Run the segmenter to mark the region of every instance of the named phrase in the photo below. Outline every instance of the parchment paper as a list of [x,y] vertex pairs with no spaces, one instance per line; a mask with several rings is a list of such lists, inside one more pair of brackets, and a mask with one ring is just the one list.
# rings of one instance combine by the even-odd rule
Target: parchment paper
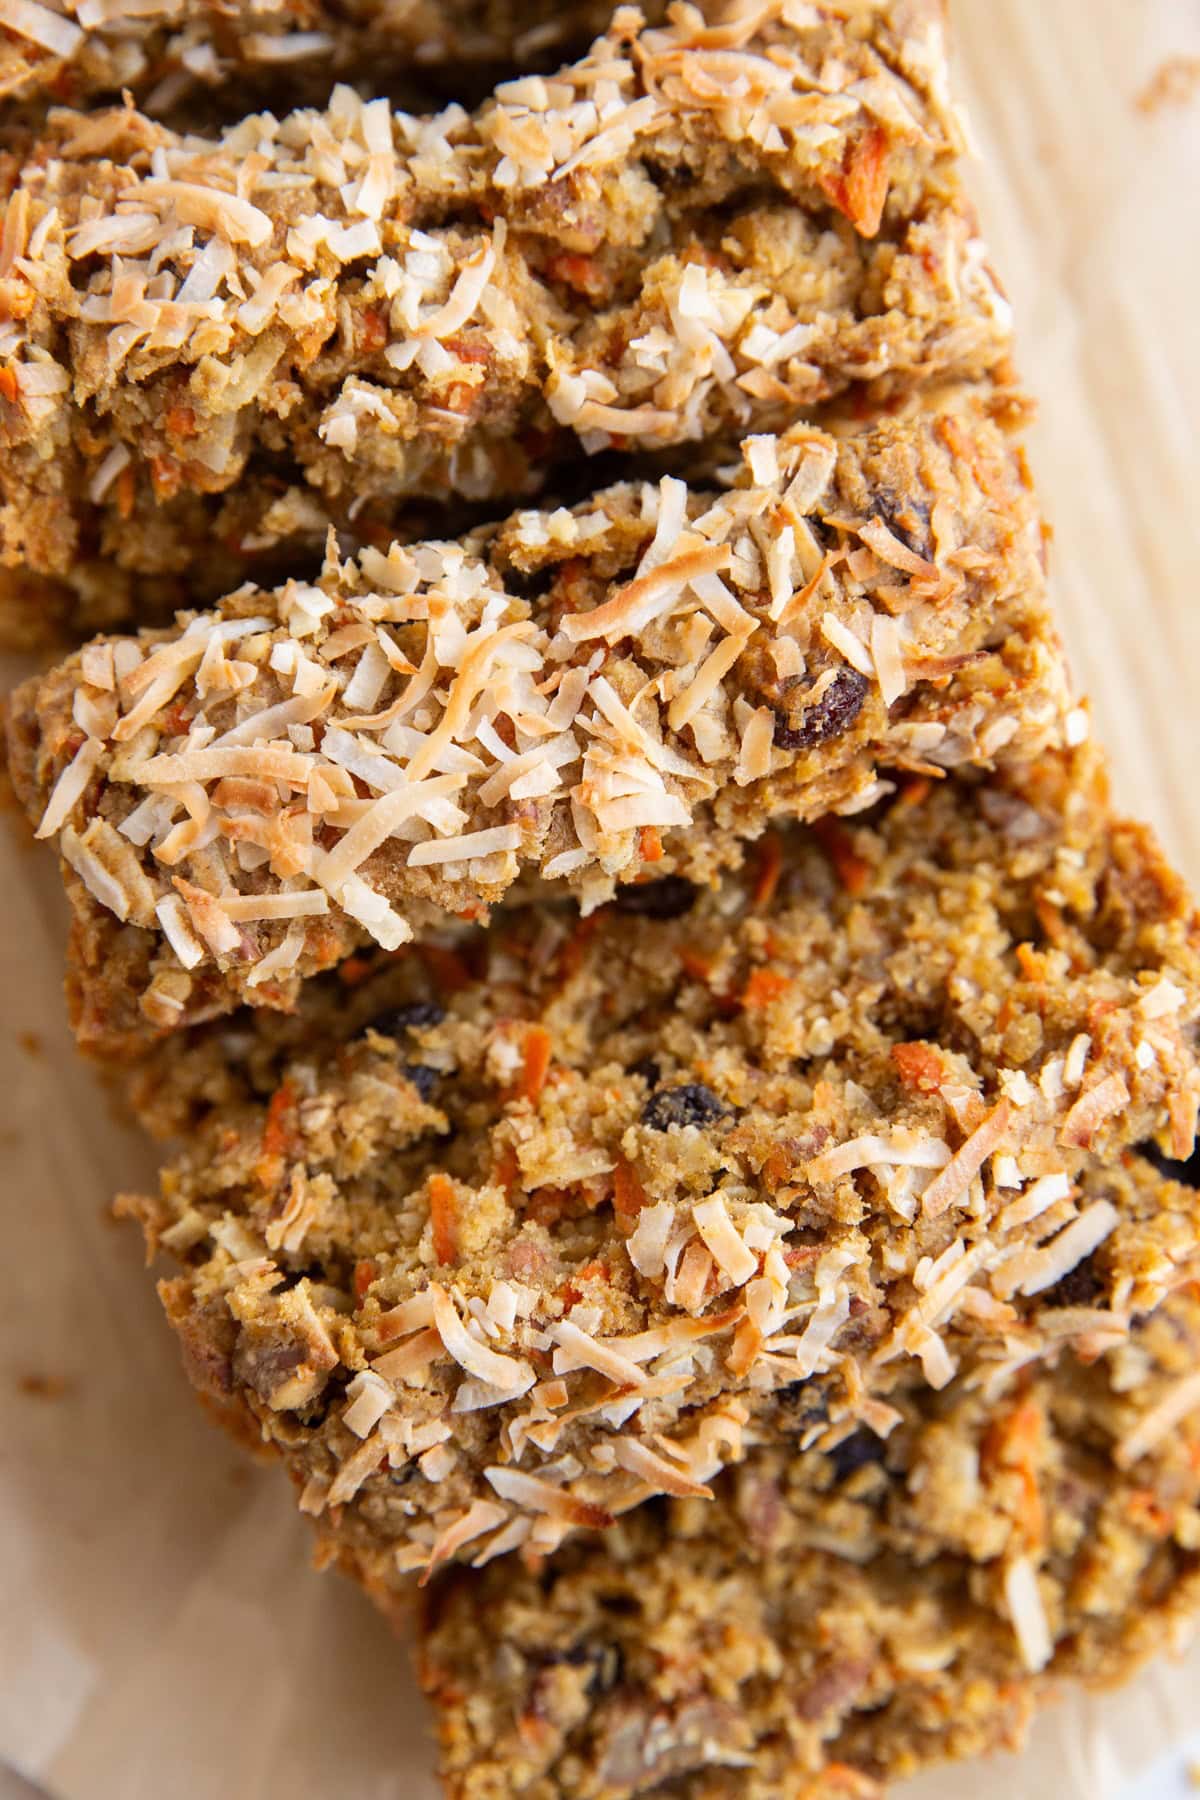
[[[281,1473],[249,1464],[204,1419],[189,1395],[132,1231],[107,1219],[112,1194],[153,1180],[153,1159],[70,1052],[59,992],[63,907],[48,861],[14,829],[0,829],[5,928],[0,945],[0,1181],[5,1205],[0,1315],[0,1757],[65,1800],[434,1800],[426,1724],[404,1648],[347,1585],[307,1569],[308,1540]],[[1154,820],[1191,878],[1200,878],[1200,791],[1195,683],[1200,664],[1200,467],[1193,423],[1200,412],[1200,347],[1193,326],[1200,265],[1200,97],[1193,101],[1200,44],[1197,0],[957,0],[961,74],[986,160],[976,178],[990,237],[1022,323],[1022,368],[1044,407],[1033,451],[1046,508],[1057,527],[1057,584],[1076,670],[1113,748],[1121,800]],[[1042,1720],[1024,1757],[930,1776],[907,1791],[909,1800],[1114,1799],[1165,1757],[1145,1796],[1185,1795],[1185,1740],[1200,1727],[1200,1651],[1183,1663],[1159,1665],[1118,1698],[1071,1699]]]

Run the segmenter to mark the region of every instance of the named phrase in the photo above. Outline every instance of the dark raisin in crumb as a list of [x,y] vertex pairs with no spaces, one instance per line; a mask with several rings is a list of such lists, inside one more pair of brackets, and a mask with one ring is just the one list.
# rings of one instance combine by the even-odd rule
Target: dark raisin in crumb
[[550,1666],[556,1663],[590,1670],[586,1691],[589,1698],[597,1698],[615,1688],[621,1680],[623,1669],[623,1658],[619,1645],[584,1641],[557,1655],[552,1655],[548,1660]]
[[655,880],[619,888],[615,896],[615,905],[623,912],[664,920],[681,917],[690,910],[696,899],[696,888],[693,883],[678,875],[669,875]]
[[801,751],[817,747],[842,734],[853,725],[864,705],[869,685],[866,678],[856,670],[847,667],[840,669],[819,701],[800,712],[797,724],[789,723],[789,718],[777,712],[773,741],[784,750]]
[[672,1127],[701,1126],[710,1124],[727,1115],[730,1109],[704,1084],[692,1083],[662,1090],[652,1095],[643,1111],[642,1117],[645,1124],[658,1131],[666,1131]]
[[370,1029],[383,1036],[398,1040],[405,1031],[435,1026],[445,1018],[445,1009],[436,1002],[412,1002],[383,1012],[366,1022],[359,1032],[360,1037]]
[[1147,1142],[1138,1146],[1138,1152],[1145,1158],[1164,1176],[1191,1188],[1200,1190],[1200,1148],[1186,1161],[1180,1161],[1167,1157],[1154,1142]]
[[422,1101],[428,1104],[443,1072],[429,1065],[406,1063],[403,1070],[405,1076],[417,1090]]
[[1042,1306],[1053,1307],[1097,1306],[1107,1296],[1107,1285],[1097,1270],[1094,1255],[1086,1258],[1040,1297]]
[[787,1385],[777,1390],[774,1399],[780,1415],[780,1423],[785,1431],[801,1433],[828,1420],[828,1401],[825,1387],[810,1377]]
[[840,1442],[829,1454],[836,1482],[842,1483],[861,1468],[882,1463],[885,1455],[885,1444],[876,1434],[867,1428],[862,1428]]
[[903,499],[886,490],[879,490],[874,498],[873,512],[901,542],[917,556],[928,556],[930,548],[930,506],[925,502],[906,495]]

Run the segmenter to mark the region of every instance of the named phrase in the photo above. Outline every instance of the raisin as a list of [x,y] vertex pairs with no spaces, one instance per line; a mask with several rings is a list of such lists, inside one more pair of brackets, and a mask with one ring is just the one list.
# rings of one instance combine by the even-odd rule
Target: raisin
[[824,1387],[810,1377],[786,1385],[777,1390],[774,1398],[780,1414],[780,1422],[784,1431],[801,1433],[828,1420],[828,1399]]
[[445,1018],[445,1009],[436,1002],[414,1002],[384,1011],[365,1023],[358,1035],[365,1035],[367,1029],[398,1041],[403,1032],[437,1025]]
[[416,1089],[423,1103],[429,1103],[438,1082],[443,1072],[429,1065],[410,1063],[406,1063],[403,1068],[403,1073]]
[[642,1118],[645,1124],[658,1131],[666,1131],[674,1127],[701,1126],[710,1124],[728,1115],[730,1109],[707,1087],[697,1082],[662,1090],[652,1095],[643,1111]]
[[660,920],[675,919],[687,913],[695,902],[697,889],[693,883],[678,875],[669,875],[648,882],[621,887],[616,893],[615,905],[621,911]]
[[586,1690],[588,1697],[594,1699],[610,1691],[620,1683],[623,1671],[623,1657],[619,1646],[612,1643],[584,1641],[559,1654],[550,1656],[549,1664],[562,1664],[590,1670]]
[[861,1468],[882,1463],[885,1455],[884,1442],[869,1428],[861,1428],[843,1440],[829,1452],[835,1480],[841,1484]]
[[1200,1190],[1200,1149],[1195,1150],[1189,1160],[1179,1161],[1168,1157],[1151,1141],[1138,1146],[1138,1153],[1148,1160],[1164,1176],[1190,1188]]
[[888,490],[879,490],[874,497],[873,512],[902,543],[917,556],[928,557],[930,546],[930,509],[928,503],[906,495],[902,499]]
[[777,712],[774,733],[774,743],[785,750],[800,751],[815,748],[842,734],[853,725],[864,705],[869,685],[864,675],[849,667],[843,667],[817,703],[800,712],[798,724],[789,723],[791,715],[785,716]]
[[1108,1287],[1097,1270],[1094,1255],[1086,1258],[1041,1296],[1041,1305],[1051,1307],[1096,1306],[1106,1294]]

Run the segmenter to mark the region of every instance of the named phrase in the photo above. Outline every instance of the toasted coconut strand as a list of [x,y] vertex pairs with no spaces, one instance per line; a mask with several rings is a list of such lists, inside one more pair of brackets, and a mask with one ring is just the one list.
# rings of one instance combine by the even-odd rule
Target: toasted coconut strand
[[647,1483],[652,1491],[669,1494],[681,1498],[695,1497],[708,1500],[712,1498],[712,1488],[692,1479],[675,1465],[653,1451],[638,1438],[621,1438],[614,1444],[614,1455],[618,1465]]
[[484,1470],[485,1477],[501,1498],[537,1514],[544,1514],[568,1524],[594,1529],[604,1529],[613,1522],[612,1515],[603,1508],[573,1495],[564,1489],[540,1478],[534,1477],[512,1468],[490,1467]]
[[1054,1644],[1039,1591],[1035,1567],[1027,1557],[1016,1557],[1007,1565],[1004,1577],[1004,1590],[1010,1616],[1025,1666],[1031,1673],[1041,1672],[1053,1657]]
[[86,739],[70,763],[63,769],[50,796],[41,819],[36,828],[35,836],[41,840],[50,837],[60,830],[81,798],[103,755],[103,745],[95,739]]
[[425,1585],[439,1566],[455,1557],[462,1548],[503,1525],[510,1515],[500,1504],[481,1499],[476,1501],[457,1519],[442,1532],[435,1543],[421,1577],[421,1585]]
[[992,1110],[926,1190],[922,1200],[922,1211],[927,1218],[938,1218],[962,1196],[989,1157],[1002,1147],[1009,1137],[1012,1114],[1011,1104],[1004,1099]]
[[554,1364],[556,1373],[563,1374],[575,1368],[590,1368],[605,1375],[619,1386],[645,1387],[646,1376],[636,1363],[621,1355],[616,1348],[601,1343],[567,1320],[562,1320],[552,1330],[560,1349],[555,1353]]
[[84,41],[84,34],[77,24],[37,0],[0,0],[0,23],[16,34],[59,57],[70,58]]
[[1102,1125],[1126,1106],[1130,1098],[1128,1087],[1120,1075],[1112,1072],[1081,1096],[1068,1113],[1059,1134],[1059,1143],[1076,1148],[1088,1148]]
[[536,1379],[532,1368],[525,1362],[497,1354],[475,1339],[465,1327],[448,1292],[439,1283],[431,1283],[429,1289],[432,1305],[434,1326],[447,1352],[469,1373],[503,1394],[513,1397],[528,1391]]
[[1200,1409],[1200,1370],[1179,1379],[1121,1440],[1116,1451],[1117,1464],[1123,1468],[1130,1468],[1144,1457],[1149,1455],[1194,1412]]

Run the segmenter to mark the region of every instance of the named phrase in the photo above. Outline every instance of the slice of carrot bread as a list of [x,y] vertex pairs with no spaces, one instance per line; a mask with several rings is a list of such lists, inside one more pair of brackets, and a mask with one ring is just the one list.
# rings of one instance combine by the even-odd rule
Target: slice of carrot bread
[[[515,908],[483,931],[309,983],[296,1016],[251,1013],[161,1046],[138,1083],[142,1116],[188,1137],[157,1198],[134,1203],[150,1236],[184,1264],[163,1294],[196,1381],[282,1453],[330,1544],[354,1546],[385,1582],[453,1555],[552,1546],[575,1525],[604,1522],[654,1492],[701,1493],[719,1466],[790,1418],[797,1382],[818,1381],[823,1403],[804,1429],[826,1446],[860,1428],[885,1438],[896,1420],[889,1391],[912,1365],[938,1390],[959,1371],[987,1384],[1058,1353],[1118,1338],[1196,1264],[1199,1219],[1192,1189],[1148,1187],[1121,1169],[1122,1149],[1155,1137],[1178,1158],[1193,1144],[1200,965],[1192,904],[1141,829],[1111,822],[1093,757],[1047,760],[1027,778],[918,785],[854,828],[830,820],[765,849],[758,869],[701,893],[679,877],[624,890],[616,905],[582,921],[571,906]],[[1046,1298],[1074,1279],[1079,1307]]]
[[904,771],[938,777],[949,767],[1033,754],[1086,728],[1069,701],[1044,581],[1042,531],[1003,393],[969,387],[943,391],[894,415],[750,438],[732,488],[622,484],[570,512],[525,512],[468,539],[330,558],[320,584],[242,591],[168,632],[97,641],[12,699],[9,764],[39,834],[57,842],[76,918],[72,974],[81,1039],[98,1047],[192,1022],[240,1002],[290,1006],[302,979],[371,941],[392,950],[448,915],[480,916],[532,875],[595,906],[621,884],[668,872],[706,881],[772,820],[869,807]]
[[[961,1381],[940,1397],[910,1389],[895,1398],[900,1419],[886,1443],[851,1437],[829,1452],[761,1451],[722,1478],[715,1501],[652,1503],[598,1539],[581,1539],[549,1560],[508,1558],[476,1575],[448,1572],[428,1600],[421,1673],[439,1720],[446,1795],[457,1800],[625,1800],[666,1794],[682,1800],[866,1800],[929,1763],[1018,1745],[1032,1711],[1072,1680],[1109,1685],[1184,1635],[1200,1600],[1200,1313],[1192,1292],[1178,1294],[1098,1359],[1067,1354],[992,1395]],[[1047,1302],[1062,1308],[1076,1299],[1066,1285]]]
[[[253,115],[214,140],[172,132],[136,113],[56,114],[10,187],[0,240],[0,560],[94,595],[140,575],[204,578],[213,532],[164,530],[161,511],[192,495],[214,522],[231,490],[270,499],[297,487],[333,516],[420,495],[494,501],[531,492],[568,461],[608,447],[646,451],[790,425],[798,413],[851,388],[881,400],[934,377],[978,377],[1007,360],[1010,312],[993,279],[959,180],[960,130],[945,95],[940,7],[927,0],[841,9],[771,2],[717,28],[686,6],[661,30],[626,8],[580,64],[503,85],[483,109],[417,117],[338,88],[324,111]],[[261,533],[242,527],[249,561]]]

